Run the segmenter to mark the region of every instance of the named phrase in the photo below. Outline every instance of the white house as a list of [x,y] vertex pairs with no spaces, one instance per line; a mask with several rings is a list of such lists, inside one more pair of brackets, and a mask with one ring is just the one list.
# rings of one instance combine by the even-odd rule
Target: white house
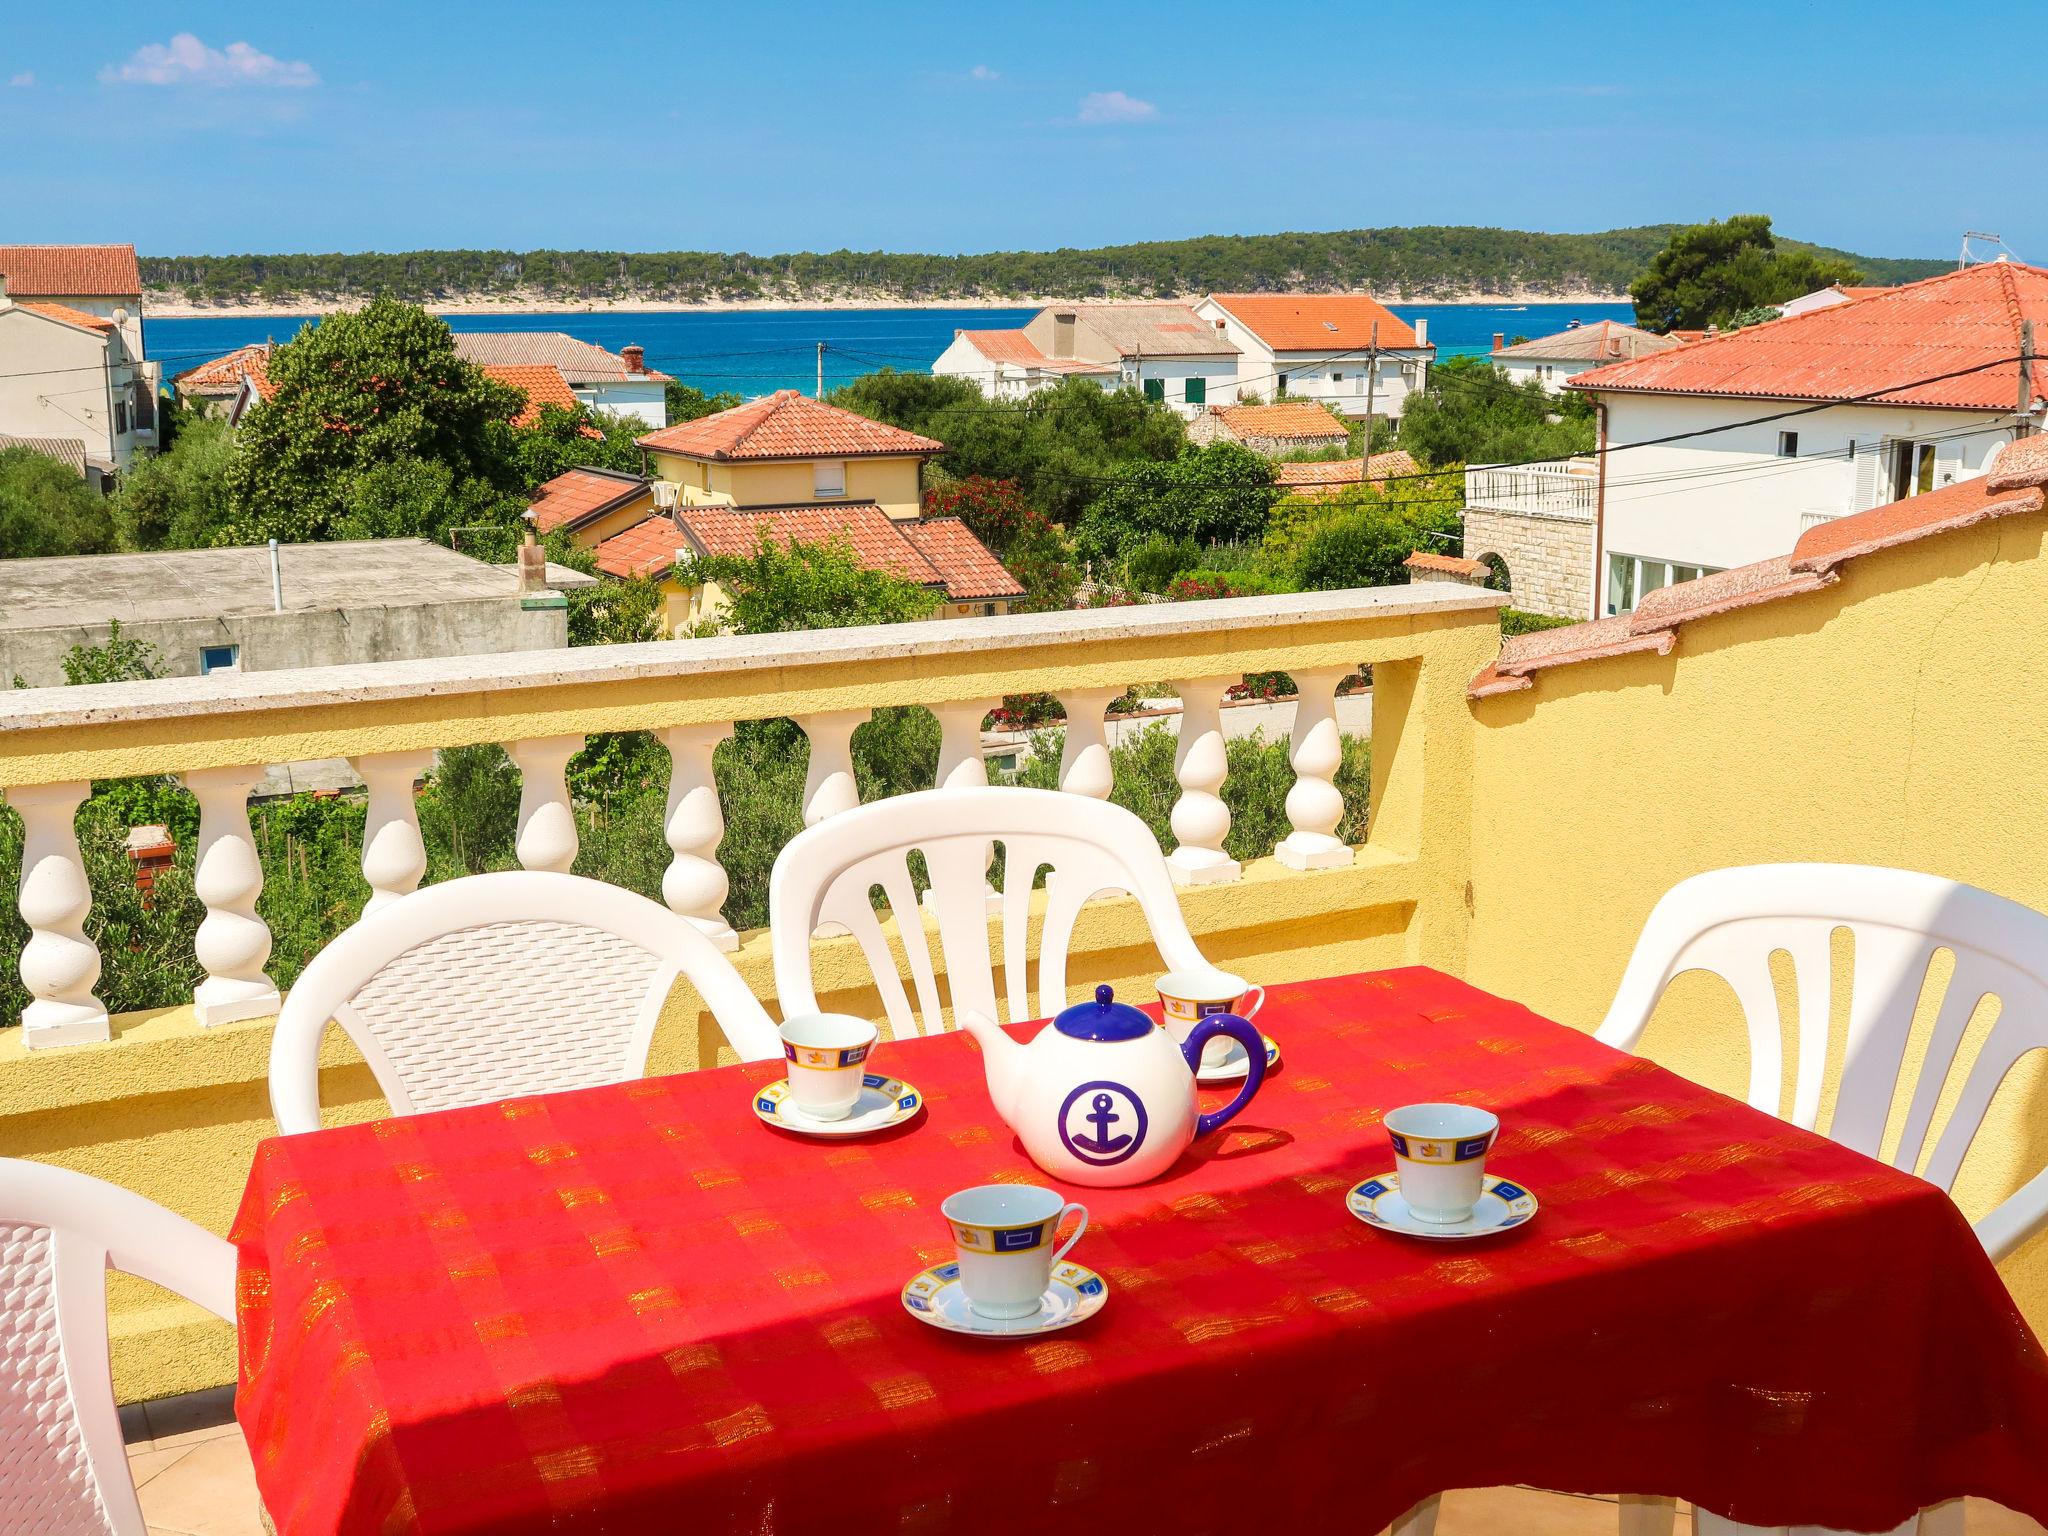
[[1578,375],[1570,383],[1601,407],[1601,441],[1592,476],[1572,476],[1564,465],[1468,472],[1466,555],[1498,557],[1519,597],[1520,580],[1513,541],[1523,533],[1552,541],[1568,524],[1585,577],[1574,585],[1581,615],[1629,612],[1646,592],[1700,574],[1786,555],[1809,527],[1981,475],[2000,446],[2040,429],[2048,412],[2048,363],[2036,358],[2022,368],[2024,322],[2048,338],[2048,270],[2003,261],[1979,265]]
[[616,354],[561,332],[455,332],[456,353],[465,360],[478,365],[558,367],[576,399],[588,407],[635,418],[656,429],[667,427],[666,390],[670,376],[647,368],[643,347],[629,344]]
[[1298,394],[1329,403],[1345,415],[1400,417],[1407,397],[1421,388],[1436,350],[1427,343],[1426,320],[1410,326],[1369,296],[1336,294],[1212,294],[1195,305],[1195,312],[1238,353],[1237,389],[1269,399]]
[[992,400],[1017,400],[1070,376],[1086,377],[1114,389],[1119,371],[1118,364],[1078,358],[1053,358],[1040,351],[1024,330],[957,329],[953,340],[932,365],[934,375],[965,378]]
[[136,363],[143,384],[130,404],[131,430],[135,446],[153,452],[157,442],[156,391],[161,382],[159,366],[147,361],[139,268],[134,245],[27,245],[0,245],[0,293],[16,300],[52,304],[119,324],[126,357]]
[[1504,333],[1494,333],[1491,361],[1512,383],[1519,384],[1534,380],[1550,393],[1560,393],[1569,379],[1595,368],[1666,351],[1683,344],[1681,338],[1655,334],[1617,321],[1602,320],[1588,326],[1575,323],[1562,333],[1506,345]]
[[106,318],[54,302],[11,299],[0,291],[0,434],[27,438],[74,439],[82,443],[87,466],[101,477],[126,470],[145,444],[140,428],[145,418],[151,426],[147,442],[154,443],[154,391],[140,360],[131,353],[126,342],[128,315],[118,307]]

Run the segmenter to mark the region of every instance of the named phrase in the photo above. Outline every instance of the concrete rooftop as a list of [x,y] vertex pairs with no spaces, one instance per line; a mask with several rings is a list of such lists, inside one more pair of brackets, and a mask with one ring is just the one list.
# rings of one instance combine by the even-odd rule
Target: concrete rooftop
[[[249,616],[273,612],[273,590],[268,546],[125,554],[0,560],[0,630],[25,630],[98,623],[113,615],[126,623]],[[421,538],[282,545],[283,605],[287,612],[418,605],[518,595],[516,568],[488,564]],[[589,585],[596,579],[552,564],[547,579],[556,588]]]

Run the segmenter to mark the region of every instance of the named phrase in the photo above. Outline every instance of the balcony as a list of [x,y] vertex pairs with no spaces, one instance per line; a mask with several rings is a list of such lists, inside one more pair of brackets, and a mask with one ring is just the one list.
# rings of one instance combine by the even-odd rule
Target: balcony
[[[1409,587],[703,641],[17,692],[0,700],[0,784],[25,827],[21,968],[33,998],[20,1029],[0,1034],[0,1154],[47,1158],[110,1178],[223,1231],[258,1140],[273,1132],[263,1082],[278,991],[267,977],[247,796],[267,765],[348,757],[369,788],[362,879],[379,900],[410,890],[424,866],[412,787],[439,748],[502,741],[523,773],[516,851],[528,868],[567,869],[579,853],[564,765],[591,733],[651,730],[669,750],[666,901],[726,946],[758,995],[774,1000],[766,932],[728,929],[712,751],[738,721],[790,717],[809,739],[804,817],[819,821],[855,803],[850,734],[878,706],[923,705],[939,719],[942,782],[978,752],[980,720],[1007,693],[1052,692],[1066,705],[1060,788],[1098,798],[1112,789],[1108,701],[1134,683],[1168,683],[1183,701],[1173,859],[1190,928],[1216,961],[1267,982],[1421,962],[1585,1028],[1602,1017],[1646,912],[1675,881],[1711,867],[1776,859],[1832,859],[1929,869],[2048,909],[2040,699],[2048,689],[2048,568],[2038,514],[1959,522],[1908,541],[1846,546],[1823,576],[1545,635],[1502,659],[1493,593]],[[92,779],[176,773],[199,800],[200,981],[191,1000],[109,1018],[93,997],[87,882],[72,821]],[[1298,684],[1287,831],[1269,855],[1236,862],[1222,851],[1219,701],[1244,674],[1285,670]],[[117,1388],[126,1400],[214,1387],[232,1376],[232,1340],[185,1305],[119,1276],[110,1288]],[[2048,1161],[2048,1081],[2036,1056],[2007,1079],[1957,1192],[1976,1217]],[[1688,1076],[1740,1095],[1748,1068],[1725,992],[1681,982],[1652,1020],[1645,1050]],[[1373,669],[1371,816],[1357,845],[1338,842],[1336,688],[1362,665]],[[1102,899],[1083,910],[1074,972],[1147,996],[1153,960],[1131,903]],[[686,990],[670,1001],[651,1069],[680,1072],[714,1060],[716,1030]],[[339,1120],[374,1118],[382,1106],[365,1066],[330,1033],[322,1098]],[[879,1014],[851,940],[822,941],[819,990],[825,1007]],[[2037,1329],[2048,1323],[2048,1254],[2039,1243],[2008,1261],[2005,1277]]]
[[1589,459],[1509,468],[1474,467],[1466,469],[1465,502],[1467,509],[1516,516],[1538,517],[1590,523],[1594,517],[1598,484],[1596,468]]

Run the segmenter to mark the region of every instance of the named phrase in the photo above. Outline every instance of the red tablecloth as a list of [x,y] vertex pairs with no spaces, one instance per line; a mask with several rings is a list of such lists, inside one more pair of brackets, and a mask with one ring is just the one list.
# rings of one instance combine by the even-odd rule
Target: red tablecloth
[[[1081,1192],[1095,1219],[1075,1255],[1108,1277],[1109,1304],[1088,1324],[1029,1343],[957,1338],[918,1323],[899,1306],[901,1283],[951,1252],[938,1201],[963,1185],[1038,1175],[985,1097],[978,1050],[962,1035],[885,1045],[877,1061],[925,1091],[926,1115],[875,1140],[818,1144],[766,1129],[748,1112],[749,1087],[780,1075],[766,1063],[266,1141],[233,1230],[240,1254],[241,1414],[265,1501],[285,1536],[338,1532],[1028,1533],[1375,1529],[1434,1490],[1501,1483],[1676,1494],[1746,1522],[1888,1529],[1920,1508],[1969,1491],[2048,1519],[2048,1365],[1965,1223],[1943,1193],[1432,971],[1408,970],[1273,988],[1262,1021],[1286,1059],[1248,1112],[1151,1187]],[[1483,1243],[1433,1245],[1366,1228],[1344,1211],[1346,1187],[1390,1166],[1381,1110],[1442,1097],[1491,1105],[1505,1120],[1493,1167],[1530,1185],[1543,1204],[1531,1226]]]

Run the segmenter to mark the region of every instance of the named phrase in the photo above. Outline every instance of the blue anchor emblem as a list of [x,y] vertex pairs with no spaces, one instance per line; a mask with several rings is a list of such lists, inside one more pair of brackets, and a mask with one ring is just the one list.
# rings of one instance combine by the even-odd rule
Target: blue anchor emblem
[[[1076,1159],[1091,1166],[1113,1166],[1133,1156],[1141,1148],[1148,1130],[1148,1117],[1141,1099],[1125,1085],[1112,1081],[1100,1080],[1081,1084],[1065,1098],[1058,1113],[1058,1131],[1062,1143]],[[1075,1111],[1085,1097],[1087,1101],[1085,1110]],[[1080,1122],[1093,1131],[1078,1128]]]

